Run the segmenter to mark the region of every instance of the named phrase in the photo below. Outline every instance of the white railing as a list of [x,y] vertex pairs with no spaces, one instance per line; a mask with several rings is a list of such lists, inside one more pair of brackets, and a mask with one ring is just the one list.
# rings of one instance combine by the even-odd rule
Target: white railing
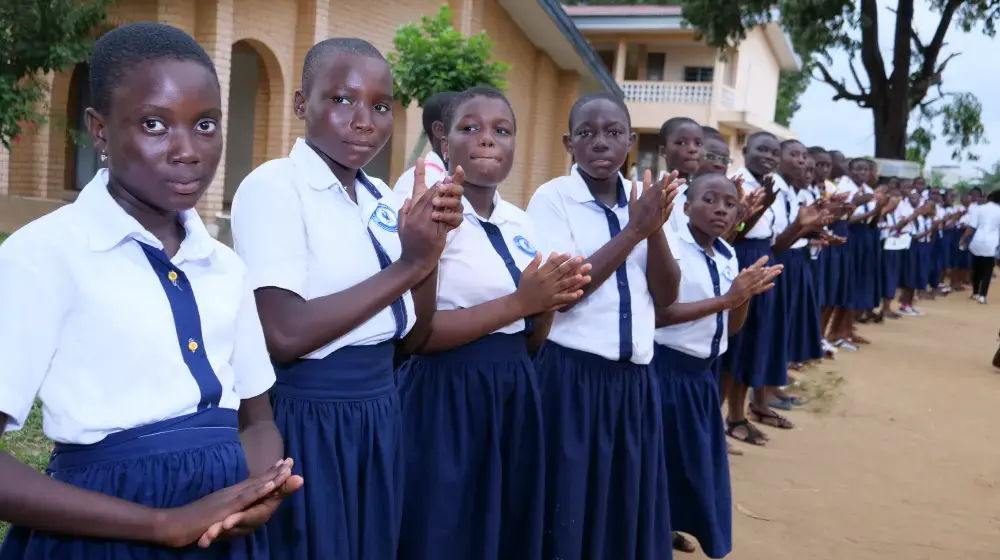
[[736,92],[732,87],[726,86],[721,86],[721,104],[724,109],[736,110]]
[[627,101],[655,103],[700,104],[709,104],[712,99],[712,83],[685,83],[646,81],[628,81],[621,84],[621,88]]

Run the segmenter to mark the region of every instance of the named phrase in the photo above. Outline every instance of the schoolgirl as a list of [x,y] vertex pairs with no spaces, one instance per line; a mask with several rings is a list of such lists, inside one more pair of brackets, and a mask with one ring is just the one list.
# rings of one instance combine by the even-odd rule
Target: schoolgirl
[[972,295],[981,304],[986,304],[998,249],[1000,245],[1000,190],[994,190],[988,195],[986,203],[979,206],[967,222],[965,230],[960,241],[960,247],[965,247],[972,256],[973,261],[972,278]]
[[[878,260],[878,230],[872,224],[876,225],[883,205],[875,196],[872,180],[874,163],[866,159],[857,159],[852,161],[852,165],[862,166],[866,173],[864,183],[858,183],[860,193],[866,195],[867,201],[859,204],[849,220],[850,230],[847,244],[851,248],[855,265],[853,269],[854,285],[852,301],[848,308],[853,311],[854,321],[868,323],[873,309],[880,304],[876,292],[876,286],[880,268]],[[868,341],[852,332],[851,338],[853,343],[867,344]]]
[[[789,140],[781,143],[778,173],[774,177],[778,203],[771,208],[774,213],[772,252],[775,262],[784,266],[782,277],[776,280],[774,317],[770,325],[773,340],[763,381],[764,389],[755,386],[755,395],[764,392],[768,394],[767,406],[761,407],[757,398],[752,401],[750,407],[751,415],[757,422],[783,429],[792,429],[793,423],[771,409],[790,410],[798,400],[783,393],[780,388],[788,384],[789,356],[793,354],[800,360],[791,360],[798,363],[821,358],[818,309],[808,268],[807,243],[806,236],[816,234],[822,226],[819,205],[800,207],[795,185],[804,185],[807,149],[797,140]],[[792,350],[789,343],[793,340],[802,346]]]
[[731,490],[723,421],[718,412],[721,405],[713,365],[727,347],[727,335],[737,332],[745,320],[750,298],[771,288],[782,266],[767,267],[765,256],[740,273],[733,248],[720,237],[737,217],[739,196],[734,183],[719,172],[699,175],[690,186],[685,211],[690,220],[683,230],[669,237],[674,257],[684,268],[676,303],[656,310],[655,359],[663,405],[664,435],[671,521],[674,529],[694,535],[709,558],[722,558],[732,550]]
[[[958,253],[959,273],[959,277],[963,287],[971,284],[972,256],[966,248],[961,247],[958,243],[967,224],[981,203],[982,195],[982,191],[977,187],[975,187],[962,196],[962,206],[966,213],[959,218],[958,225],[959,233],[957,234],[956,245]],[[974,299],[974,296],[970,295],[970,299]]]
[[[719,173],[726,174],[732,161],[728,144],[718,130],[712,127],[702,126],[704,142],[704,155],[696,175],[708,173]],[[675,208],[678,206],[675,202]]]
[[[689,181],[699,169],[705,159],[704,134],[702,127],[694,120],[684,117],[675,117],[664,122],[660,130],[660,154],[666,163],[666,169],[659,174],[658,181],[663,181],[669,172],[675,173],[679,179]],[[687,184],[679,186],[670,220],[671,231],[675,233],[681,231],[687,223],[687,217],[683,210],[686,199]]]
[[920,249],[915,237],[923,232],[924,214],[929,211],[929,207],[920,203],[921,193],[914,188],[910,191],[907,200],[902,201],[897,208],[895,217],[896,224],[895,229],[905,241],[898,242],[905,247],[901,256],[900,275],[900,281],[899,285],[902,290],[899,300],[899,314],[906,316],[922,316],[923,312],[915,307],[915,294],[916,290],[922,289],[922,283],[926,283],[926,274],[923,261],[920,257]]
[[274,381],[245,268],[234,252],[211,238],[194,207],[212,181],[223,151],[221,93],[213,62],[195,40],[179,29],[156,23],[133,23],[112,30],[95,42],[89,85],[94,104],[84,115],[93,143],[108,167],[100,170],[75,201],[21,228],[0,247],[0,344],[6,365],[0,380],[0,432],[22,429],[36,396],[44,403],[44,432],[56,445],[45,476],[0,452],[0,518],[15,524],[0,549],[2,559],[267,558],[266,533],[258,530],[284,498],[303,484],[284,457],[266,393]]
[[947,279],[946,292],[958,291],[959,281],[956,267],[958,248],[958,243],[961,233],[957,226],[957,222],[961,218],[962,212],[957,193],[954,189],[950,189],[945,192],[944,200],[945,220],[943,227],[943,242],[944,266],[943,276]]
[[[750,388],[762,388],[774,339],[772,329],[776,299],[772,290],[761,294],[750,301],[744,327],[729,339],[727,351],[724,355],[722,368],[725,385],[729,385],[729,392],[724,397],[727,402],[726,432],[731,438],[755,445],[765,445],[768,436],[746,418],[747,397]],[[771,258],[771,241],[774,236],[774,226],[778,213],[777,206],[785,207],[783,201],[779,202],[772,174],[780,158],[780,145],[776,137],[765,131],[751,134],[744,149],[745,166],[734,173],[733,177],[741,178],[744,198],[762,188],[766,194],[759,211],[749,217],[739,228],[734,240],[734,248],[740,268],[747,268],[765,256]],[[760,410],[766,409],[771,402],[765,391],[755,391],[754,396]]]
[[944,205],[944,199],[943,192],[939,189],[931,189],[930,200],[935,204],[935,212],[932,218],[932,226],[934,231],[930,237],[931,249],[931,266],[929,286],[932,292],[938,294],[946,294],[950,291],[944,283],[946,252],[944,238],[944,229],[946,225],[948,213]]
[[679,181],[652,185],[647,173],[641,197],[635,184],[629,197],[620,170],[635,140],[627,109],[619,98],[603,93],[581,98],[571,110],[565,143],[577,162],[569,174],[538,187],[527,208],[545,252],[587,255],[591,279],[580,302],[557,313],[547,341],[534,360],[543,394],[543,411],[546,427],[546,531],[545,558],[670,559],[671,549],[664,461],[661,400],[650,363],[653,353],[654,309],[668,306],[676,300],[680,270],[670,251],[664,230]]
[[[800,256],[790,255],[792,260],[801,260],[803,282],[797,287],[790,287],[791,292],[799,291],[797,298],[794,294],[788,298],[790,325],[787,345],[787,359],[793,369],[798,365],[823,358],[825,351],[822,341],[819,292],[818,284],[822,282],[817,273],[814,262],[818,262],[818,253],[827,242],[828,234],[824,227],[808,238],[802,237],[794,243],[790,251],[797,251]],[[799,207],[820,205],[824,203],[814,187],[815,172],[815,160],[807,149],[805,155],[805,163],[800,181],[793,181],[792,187]],[[789,151],[794,151],[798,148],[790,147]]]
[[534,245],[539,240],[530,216],[499,196],[498,186],[507,178],[515,158],[516,120],[507,98],[495,89],[478,87],[459,94],[443,117],[442,152],[450,167],[464,170],[463,224],[450,233],[439,264],[437,307],[427,339],[397,373],[403,406],[407,485],[398,558],[431,560],[449,557],[468,559],[541,559],[544,524],[544,444],[538,383],[529,355],[547,338],[555,307],[575,303],[588,279],[582,257],[550,255],[544,264]]
[[933,237],[936,233],[934,217],[936,213],[936,206],[929,196],[924,202],[925,210],[918,217],[915,223],[914,241],[916,245],[917,255],[920,262],[920,273],[917,290],[924,292],[918,296],[922,299],[935,299],[931,283],[934,278],[933,247]]
[[900,314],[892,310],[892,303],[895,299],[900,277],[900,269],[903,252],[909,245],[909,237],[904,238],[897,228],[899,222],[898,215],[896,211],[902,200],[899,188],[897,186],[887,189],[885,194],[888,201],[882,212],[878,225],[882,247],[882,252],[880,262],[878,294],[881,299],[880,318],[900,319]]
[[874,198],[873,193],[865,190],[865,182],[869,178],[868,160],[858,158],[850,161],[847,165],[847,173],[839,180],[837,193],[845,196],[854,209],[847,212],[848,216],[843,225],[834,224],[834,232],[844,231],[847,238],[841,257],[840,268],[843,281],[838,291],[837,302],[844,304],[838,310],[832,320],[829,338],[839,350],[857,351],[856,343],[868,342],[854,333],[854,312],[860,307],[862,298],[857,295],[860,283],[859,278],[866,278],[860,255],[864,249],[867,229],[861,225],[874,214],[874,207],[870,204]]
[[[444,135],[443,124],[443,117],[458,93],[454,92],[441,92],[431,95],[425,102],[422,109],[422,122],[424,134],[431,149],[422,160],[424,177],[429,189],[448,176],[442,153],[441,143]],[[405,170],[393,187],[393,192],[406,197],[412,197],[416,166]]]
[[[839,301],[842,308],[843,302],[842,297],[843,275],[841,269],[847,232],[847,220],[837,219],[824,229],[830,234],[825,237],[825,246],[820,249],[816,262],[814,279],[817,279],[818,298],[821,308],[820,328],[822,345],[827,357],[834,357],[838,349],[827,338],[828,329]],[[809,150],[815,161],[814,181],[818,198],[829,200],[836,195],[838,188],[834,179],[839,179],[845,174],[842,165],[843,155],[836,151],[827,151],[817,147]],[[831,208],[839,219],[844,214]]]
[[295,114],[306,122],[306,138],[297,140],[288,157],[264,163],[243,181],[234,198],[232,213],[235,247],[249,269],[264,332],[278,378],[272,393],[276,420],[289,454],[311,483],[275,515],[269,526],[272,556],[283,558],[383,559],[395,557],[402,503],[402,421],[393,373],[394,350],[408,351],[421,342],[433,313],[436,283],[434,271],[445,244],[446,231],[461,224],[461,174],[458,169],[452,183],[437,185],[426,192],[417,184],[415,201],[407,201],[361,170],[386,143],[393,129],[392,102],[393,80],[385,59],[371,44],[360,39],[331,38],[314,45],[304,59],[301,87],[292,100]]

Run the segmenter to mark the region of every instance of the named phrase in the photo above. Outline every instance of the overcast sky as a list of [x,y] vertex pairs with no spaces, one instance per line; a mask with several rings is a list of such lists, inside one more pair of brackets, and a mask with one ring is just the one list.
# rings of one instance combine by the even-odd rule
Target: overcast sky
[[[949,53],[958,52],[963,53],[950,62],[944,75],[944,91],[968,91],[977,96],[983,105],[983,122],[989,144],[979,146],[975,150],[981,157],[979,162],[963,164],[963,170],[972,171],[977,166],[988,167],[1000,160],[1000,81],[997,77],[1000,70],[1000,37],[994,42],[977,30],[967,34],[955,27],[949,31],[940,61]],[[874,144],[871,112],[860,108],[854,103],[846,100],[832,101],[833,89],[822,81],[813,81],[800,100],[802,107],[794,117],[791,125],[806,145],[820,145],[829,149],[839,149],[850,155],[871,155],[874,151]],[[924,43],[930,42],[940,16],[930,10],[928,0],[917,0],[914,24]],[[887,64],[891,64],[892,36],[896,17],[884,7],[896,2],[880,2],[880,39]],[[930,165],[951,164],[951,151],[942,139],[937,139],[927,160]],[[836,53],[831,73],[836,77],[844,77],[852,90],[856,89],[850,76],[846,54]],[[863,81],[867,77],[859,62],[857,68]]]

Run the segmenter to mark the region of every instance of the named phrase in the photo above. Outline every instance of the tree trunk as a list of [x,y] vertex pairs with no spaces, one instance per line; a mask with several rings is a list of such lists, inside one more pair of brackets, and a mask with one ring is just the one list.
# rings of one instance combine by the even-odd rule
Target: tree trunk
[[905,160],[906,146],[908,123],[908,114],[899,111],[892,107],[893,100],[889,98],[887,102],[875,105],[872,109],[874,125],[875,147],[875,157],[879,158]]
[[414,166],[417,160],[422,154],[427,144],[428,140],[426,134],[421,134],[418,139],[418,141],[409,155],[406,162],[406,170]]

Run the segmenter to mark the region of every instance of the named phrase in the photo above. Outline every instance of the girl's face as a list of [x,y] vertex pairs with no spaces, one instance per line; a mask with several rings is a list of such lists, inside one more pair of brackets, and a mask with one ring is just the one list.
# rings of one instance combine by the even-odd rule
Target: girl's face
[[563,143],[568,152],[572,154],[579,168],[586,174],[596,179],[607,179],[617,174],[623,165],[635,142],[635,134],[629,129],[627,116],[621,107],[608,99],[595,99],[579,107],[572,119],[570,132],[563,137]]
[[688,216],[693,227],[713,238],[717,238],[725,233],[736,219],[739,201],[735,185],[723,175],[715,175],[698,180],[698,187],[693,186],[685,206],[685,211]]
[[760,135],[755,137],[744,149],[744,153],[747,169],[754,173],[761,175],[765,175],[773,172],[776,168],[780,159],[781,154],[780,145],[776,138],[765,135]]
[[851,179],[859,186],[866,184],[870,177],[869,165],[865,160],[855,160],[850,165],[850,170]]
[[86,110],[85,119],[96,149],[107,154],[110,176],[131,196],[144,205],[163,211],[175,212],[193,208],[213,180],[223,149],[223,139],[220,128],[222,116],[220,90],[217,79],[210,70],[197,62],[161,59],[131,67],[112,92],[108,114],[101,115],[93,107]]
[[814,184],[821,184],[829,178],[832,170],[832,159],[829,153],[825,152],[821,152],[813,154],[814,164]]
[[728,145],[719,138],[712,137],[706,138],[704,143],[705,151],[704,157],[698,169],[698,174],[711,173],[726,173],[731,162]]
[[910,192],[909,197],[909,202],[912,207],[916,208],[920,206],[920,201],[921,197],[920,192],[914,189]]
[[689,175],[697,172],[700,166],[705,153],[703,132],[700,126],[693,123],[685,123],[675,128],[668,136],[666,140],[666,145],[661,147],[661,154],[666,161],[667,168]]
[[921,191],[925,188],[925,180],[921,177],[919,177],[913,180],[913,187],[918,190]]
[[945,201],[946,199],[947,204],[951,205],[954,204],[957,198],[957,193],[953,190],[949,190],[946,195]]
[[982,198],[981,192],[977,191],[972,191],[969,196],[970,196],[971,203],[977,204],[981,202]]
[[501,183],[508,176],[513,164],[515,149],[515,138],[514,117],[508,105],[502,98],[479,96],[470,99],[455,108],[452,129],[442,141],[442,150],[450,166],[461,166],[466,176],[466,182],[474,186],[493,187]]
[[788,142],[781,150],[781,159],[779,168],[781,175],[793,184],[801,184],[804,179],[807,153],[805,148],[800,142]]
[[297,117],[306,121],[306,134],[308,139],[333,161],[347,169],[360,169],[370,162],[386,144],[393,130],[393,80],[388,64],[383,60],[369,56],[336,54],[327,57],[320,64],[309,91],[300,90],[295,93],[293,107]]
[[816,164],[815,160],[811,157],[807,157],[806,159],[804,171],[804,185],[808,186],[815,184],[815,174]]

